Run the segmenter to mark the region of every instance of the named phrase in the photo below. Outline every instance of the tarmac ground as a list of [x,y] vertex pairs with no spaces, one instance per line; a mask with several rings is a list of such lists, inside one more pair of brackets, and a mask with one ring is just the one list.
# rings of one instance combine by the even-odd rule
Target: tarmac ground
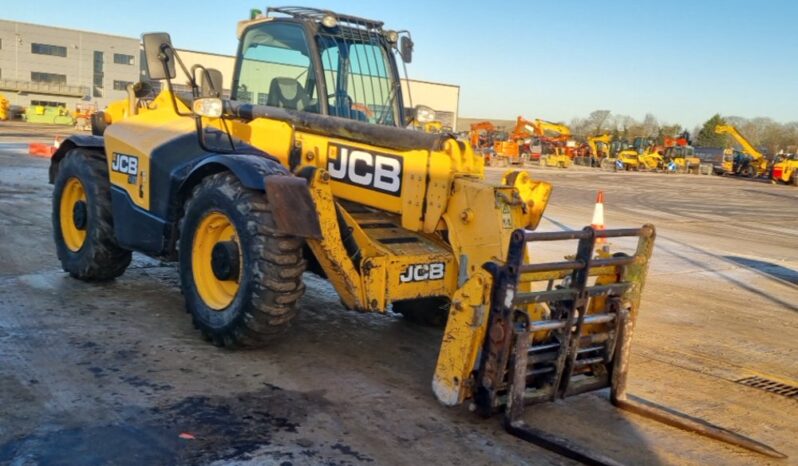
[[[89,284],[74,280],[62,271],[54,250],[50,218],[52,186],[47,183],[48,160],[27,156],[26,143],[52,141],[55,134],[69,134],[60,128],[1,123],[0,134],[0,464],[355,464],[573,464],[568,460],[504,433],[498,418],[480,419],[464,408],[445,408],[435,401],[430,385],[442,331],[411,325],[393,313],[374,315],[345,311],[330,285],[313,275],[305,274],[307,289],[298,318],[290,333],[268,349],[244,351],[221,350],[202,340],[185,312],[175,265],[136,255],[126,274],[111,283]],[[554,193],[540,230],[576,229],[590,223],[597,190],[604,190],[607,228],[656,225],[657,243],[636,329],[628,391],[767,443],[791,458],[775,460],[675,429],[613,408],[603,391],[527,409],[528,422],[628,464],[798,464],[798,400],[737,382],[754,375],[798,388],[798,188],[759,181],[712,176],[604,172],[577,166],[567,170],[531,167],[532,177],[553,183]],[[560,258],[568,251],[548,250],[538,253]],[[498,180],[503,170],[490,168],[487,177]]]

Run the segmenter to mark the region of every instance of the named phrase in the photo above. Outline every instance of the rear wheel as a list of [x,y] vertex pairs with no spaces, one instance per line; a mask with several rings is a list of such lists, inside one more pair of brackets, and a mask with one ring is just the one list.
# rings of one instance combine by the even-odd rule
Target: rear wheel
[[244,188],[233,174],[225,172],[205,178],[193,191],[185,206],[185,213],[181,222],[179,250],[181,284],[188,312],[192,314],[194,325],[217,346],[262,346],[287,329],[296,314],[296,303],[305,291],[301,276],[305,269],[301,239],[276,233],[273,218],[263,192]]
[[131,252],[118,246],[114,233],[109,180],[106,162],[102,154],[83,149],[76,148],[69,151],[59,165],[54,184],[52,220],[54,238],[58,257],[64,270],[75,278],[87,281],[98,281],[114,279],[124,273],[131,260]]
[[420,325],[441,328],[445,327],[447,321],[450,304],[448,299],[441,297],[430,297],[403,301],[399,301],[392,303],[393,311],[401,314],[407,320],[412,323]]

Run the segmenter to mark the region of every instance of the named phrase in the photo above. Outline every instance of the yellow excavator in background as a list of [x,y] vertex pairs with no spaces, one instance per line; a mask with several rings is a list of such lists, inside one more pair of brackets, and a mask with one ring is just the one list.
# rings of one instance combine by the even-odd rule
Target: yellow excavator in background
[[560,123],[555,123],[538,119],[531,123],[534,130],[534,134],[541,142],[544,148],[544,152],[539,159],[540,166],[567,168],[571,165],[575,149],[575,145],[571,138],[571,132],[569,127]]
[[[482,416],[503,413],[506,431],[573,459],[592,464],[618,464],[599,453],[526,424],[524,406],[606,389],[615,407],[779,458],[784,455],[758,442],[628,394],[627,379],[634,330],[656,236],[654,227],[536,232],[551,194],[551,184],[532,179],[526,170],[507,170],[500,181],[486,181],[483,159],[449,133],[431,134],[407,128],[397,56],[410,63],[414,46],[409,34],[383,28],[383,22],[311,8],[282,6],[238,24],[239,45],[231,98],[222,98],[222,72],[198,66],[187,70],[166,33],[146,33],[141,40],[149,79],[165,82],[160,94],[145,103],[136,95],[120,106],[130,110],[120,119],[99,117],[91,135],[76,134],[63,141],[51,159],[53,240],[61,265],[73,278],[93,282],[120,277],[131,262],[132,251],[176,262],[181,291],[195,326],[214,345],[233,348],[269,344],[287,330],[299,310],[306,270],[328,280],[343,304],[326,310],[332,318],[344,308],[365,313],[397,312],[413,322],[446,325],[430,388],[443,406],[470,405]],[[576,253],[555,261],[541,261],[542,245],[567,241]],[[188,76],[191,93],[174,92],[177,66]],[[628,249],[612,254],[597,245],[606,238]],[[368,70],[388,70],[380,79],[367,79]],[[290,73],[276,61],[292,56]]]
[[608,157],[610,154],[610,144],[612,139],[610,135],[605,133],[606,134],[595,136],[591,136],[587,138],[587,153],[583,155],[574,158],[574,162],[578,165],[585,165],[593,167],[597,167],[602,159]]
[[769,163],[762,153],[755,148],[733,125],[727,124],[720,124],[715,127],[716,134],[725,134],[730,135],[740,146],[743,152],[737,152],[731,157],[725,157],[722,165],[724,174],[731,174],[751,178],[760,177],[766,174],[769,167]]

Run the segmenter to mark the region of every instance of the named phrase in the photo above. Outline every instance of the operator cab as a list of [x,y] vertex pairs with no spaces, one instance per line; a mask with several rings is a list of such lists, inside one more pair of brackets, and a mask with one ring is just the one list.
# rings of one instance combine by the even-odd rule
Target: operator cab
[[240,102],[333,116],[386,126],[404,126],[406,121],[402,91],[394,53],[399,53],[405,62],[410,61],[412,42],[406,34],[400,38],[396,31],[384,30],[381,22],[309,8],[283,7],[268,9],[265,16],[256,17],[239,25],[240,43],[237,56],[233,82],[232,99]]

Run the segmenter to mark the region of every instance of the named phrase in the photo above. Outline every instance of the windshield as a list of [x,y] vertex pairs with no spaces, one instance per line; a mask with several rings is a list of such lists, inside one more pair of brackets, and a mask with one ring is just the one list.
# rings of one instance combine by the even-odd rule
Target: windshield
[[379,35],[363,33],[334,35],[321,34],[316,37],[328,95],[326,97],[331,115],[395,127],[397,119],[397,106],[400,90],[392,72],[390,58]]
[[242,41],[241,52],[233,89],[233,99],[254,104],[318,113],[320,110],[316,93],[315,74],[303,28],[299,25],[283,23],[266,23],[254,27],[248,31]]
[[[248,30],[243,38],[233,88],[233,99],[244,102],[315,113],[322,113],[325,101],[330,115],[377,124],[396,126],[400,115],[401,92],[392,67],[390,51],[381,33],[365,29],[339,27],[329,32],[322,31],[316,37],[325,87],[319,86],[311,48],[306,39],[305,29],[300,24],[275,22],[255,25]],[[318,96],[319,90],[326,88],[326,95]]]

